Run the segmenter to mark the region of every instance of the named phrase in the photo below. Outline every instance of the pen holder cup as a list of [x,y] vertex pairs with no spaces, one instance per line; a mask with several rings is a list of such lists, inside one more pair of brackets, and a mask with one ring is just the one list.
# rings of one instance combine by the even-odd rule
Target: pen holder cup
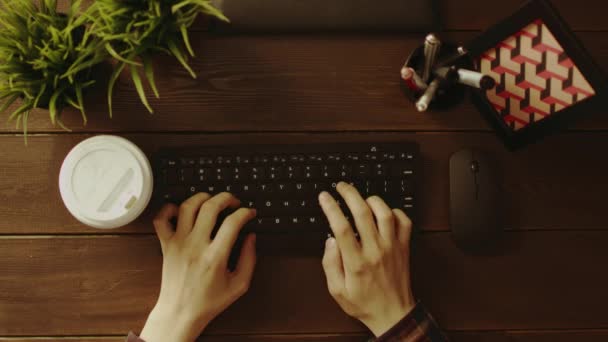
[[[442,82],[438,89],[434,98],[429,105],[428,110],[440,110],[438,111],[448,110],[456,106],[462,102],[466,96],[467,92],[467,87],[457,83]],[[471,69],[475,70],[473,61],[466,55],[459,55],[458,48],[455,44],[443,43],[440,49],[435,66],[455,66],[461,68]],[[422,75],[425,62],[424,53],[424,47],[422,44],[412,52],[403,66],[412,68],[418,75]],[[415,104],[424,92],[413,92],[401,78],[401,87],[406,96]],[[448,63],[441,65],[444,61],[450,60],[455,56],[460,56],[453,59],[453,63]],[[435,76],[432,71],[428,83],[433,81]]]

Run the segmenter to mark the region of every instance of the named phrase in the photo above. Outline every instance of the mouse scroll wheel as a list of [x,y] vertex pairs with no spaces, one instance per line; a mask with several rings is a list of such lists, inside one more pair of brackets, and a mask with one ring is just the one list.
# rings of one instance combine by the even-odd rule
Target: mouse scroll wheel
[[479,163],[476,161],[472,161],[470,167],[472,172],[474,173],[478,173],[479,171]]

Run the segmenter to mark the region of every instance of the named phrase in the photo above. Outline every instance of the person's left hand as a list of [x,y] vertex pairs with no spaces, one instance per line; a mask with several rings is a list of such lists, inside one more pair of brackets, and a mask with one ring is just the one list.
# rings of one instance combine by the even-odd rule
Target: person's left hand
[[[240,202],[232,194],[224,193],[212,197],[204,193],[200,193],[187,200],[179,207],[170,204],[163,207],[155,219],[154,223],[164,256],[161,288],[158,300],[141,333],[141,338],[148,342],[163,341],[185,342],[194,341],[208,324],[212,320],[247,291],[252,278],[256,260],[255,245],[255,235],[249,235],[244,242],[235,272],[228,271],[228,262],[231,251],[243,226],[257,215],[255,210],[243,208],[239,209],[225,219],[212,241],[211,235],[219,215],[224,209],[240,207]],[[178,218],[176,231],[170,221],[173,217]]]

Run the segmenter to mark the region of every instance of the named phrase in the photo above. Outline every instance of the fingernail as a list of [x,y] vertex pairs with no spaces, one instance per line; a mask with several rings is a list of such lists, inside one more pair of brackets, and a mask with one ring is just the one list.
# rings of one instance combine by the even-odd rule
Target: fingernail
[[257,210],[253,208],[249,209],[251,210],[252,216],[257,216]]
[[335,239],[336,238],[331,237],[326,240],[326,248],[332,248],[334,247],[336,242]]
[[324,191],[320,193],[319,198],[322,201],[329,201],[330,199],[330,194],[325,191]]

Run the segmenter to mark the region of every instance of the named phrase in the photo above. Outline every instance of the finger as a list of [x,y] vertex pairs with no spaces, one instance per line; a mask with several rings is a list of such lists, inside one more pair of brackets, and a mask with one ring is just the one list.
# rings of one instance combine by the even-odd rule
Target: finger
[[366,200],[374,215],[377,223],[378,229],[379,234],[382,241],[389,244],[393,243],[397,238],[395,218],[393,213],[389,206],[378,196],[372,196]]
[[175,234],[173,224],[169,221],[178,215],[178,207],[173,204],[165,204],[161,209],[154,219],[153,222],[157,235],[161,244],[161,248],[164,254],[166,246],[168,242],[173,236]]
[[234,280],[237,287],[237,292],[239,296],[243,295],[249,288],[253,275],[256,263],[256,234],[249,234],[243,244],[234,274]]
[[236,208],[240,205],[240,201],[235,197],[232,194],[224,192],[213,197],[203,204],[194,225],[194,232],[196,239],[204,239],[204,241],[209,241],[211,237],[211,234],[217,222],[219,214],[224,210],[228,208]]
[[337,190],[344,199],[354,218],[357,230],[361,238],[361,243],[365,249],[366,248],[377,246],[378,240],[378,234],[371,210],[356,188],[351,185],[341,181],[337,186]]
[[197,214],[201,208],[204,202],[210,199],[210,195],[205,193],[198,193],[185,201],[180,205],[179,210],[177,228],[177,234],[183,236],[189,235],[193,228]]
[[392,209],[395,216],[397,225],[397,235],[400,242],[404,248],[408,248],[410,243],[411,236],[412,230],[412,222],[406,214],[402,210],[398,209]]
[[360,259],[360,246],[355,237],[352,227],[345,217],[342,211],[339,207],[337,203],[330,194],[326,192],[322,192],[319,196],[319,200],[321,207],[329,222],[330,227],[336,239],[337,245],[345,261],[344,264],[346,268],[348,268]]
[[256,211],[253,209],[245,208],[241,208],[227,217],[221,225],[212,243],[211,247],[213,250],[213,254],[217,256],[220,262],[227,265],[230,254],[240,232],[245,225],[256,216]]
[[334,238],[328,238],[325,245],[325,249],[322,261],[322,265],[326,276],[328,289],[331,295],[334,297],[340,296],[343,292],[345,284],[345,278],[342,260],[339,249]]

